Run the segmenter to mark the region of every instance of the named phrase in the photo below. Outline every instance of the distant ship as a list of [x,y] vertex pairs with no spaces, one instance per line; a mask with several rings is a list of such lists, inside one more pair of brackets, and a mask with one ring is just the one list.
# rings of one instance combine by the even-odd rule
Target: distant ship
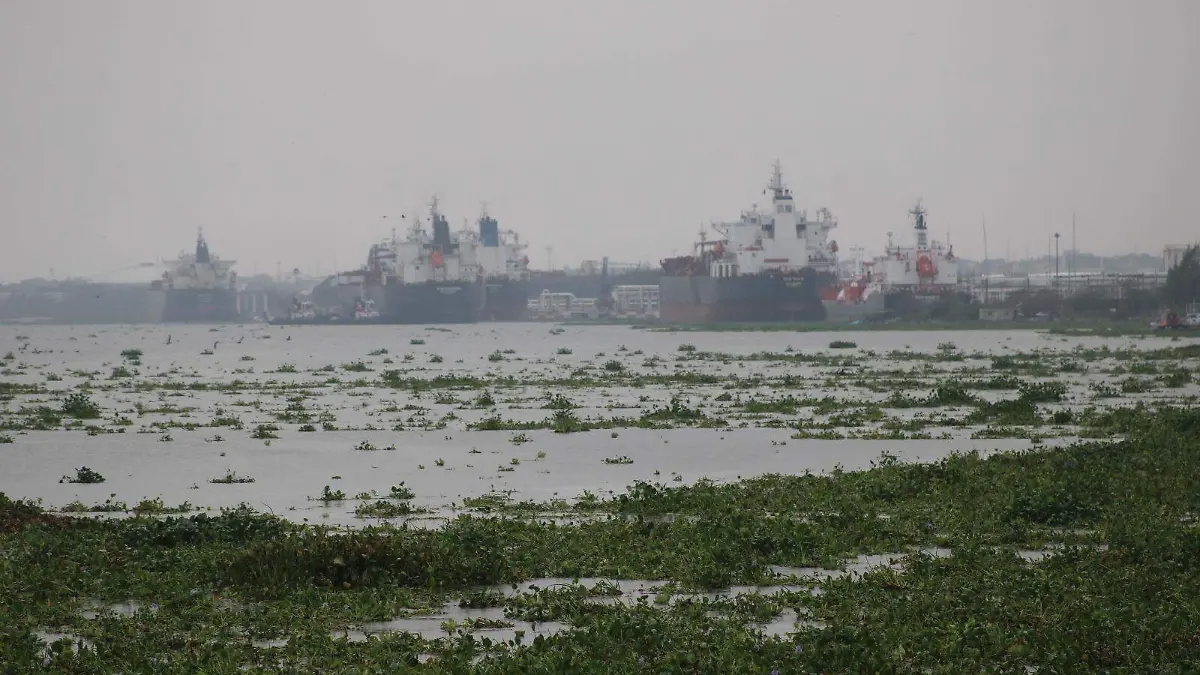
[[661,262],[659,309],[663,322],[691,323],[764,321],[818,321],[826,318],[826,308],[822,301],[822,291],[837,285],[836,266],[837,243],[829,240],[829,233],[838,223],[826,208],[818,210],[814,220],[795,208],[792,192],[784,186],[780,165],[777,161],[768,188],[771,195],[771,209],[765,213],[756,207],[742,213],[739,221],[711,225],[723,238],[708,242],[703,231],[694,255],[666,259]]
[[477,233],[466,229],[459,236],[459,245],[464,248],[464,255],[469,265],[472,259],[484,286],[485,301],[480,318],[490,321],[513,321],[525,318],[530,288],[529,258],[524,254],[525,248],[516,232],[499,230],[499,223],[484,210],[478,221]]
[[211,254],[202,231],[198,232],[194,254],[182,253],[176,261],[168,263],[168,268],[153,286],[164,291],[165,297],[162,314],[162,322],[235,322],[240,320],[236,285],[237,277],[233,269],[234,261],[222,260]]
[[963,294],[957,260],[952,247],[930,237],[927,219],[927,212],[919,199],[909,212],[912,222],[913,239],[911,245],[901,245],[893,242],[893,235],[889,232],[885,254],[874,261],[875,282],[882,291],[887,311],[896,315],[914,317],[928,315],[940,302],[949,301]]
[[500,230],[498,222],[484,211],[477,223],[477,229],[453,233],[435,197],[429,211],[432,234],[423,227],[420,218],[414,218],[404,238],[400,240],[394,231],[390,238],[372,246],[364,270],[338,275],[332,295],[338,299],[353,295],[352,308],[338,306],[318,308],[297,302],[288,318],[273,323],[322,323],[337,322],[367,324],[468,323],[482,320],[516,320],[524,317],[528,294],[528,259],[516,233]]
[[959,283],[958,264],[952,247],[930,238],[927,223],[927,213],[919,199],[916,204],[909,212],[913,223],[913,246],[902,246],[894,243],[889,232],[885,255],[877,260],[876,265],[880,270],[882,284],[887,292],[905,290],[921,295],[934,295],[955,290]]

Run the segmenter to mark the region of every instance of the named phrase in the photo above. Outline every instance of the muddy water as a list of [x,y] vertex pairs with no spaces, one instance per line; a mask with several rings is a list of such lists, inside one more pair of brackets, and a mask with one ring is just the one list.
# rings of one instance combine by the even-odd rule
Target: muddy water
[[[673,471],[687,482],[702,478],[730,480],[768,474],[866,467],[885,450],[907,460],[929,460],[971,447],[983,449],[1028,447],[1028,441],[787,441],[788,431],[753,429],[730,432],[690,429],[659,430],[623,429],[615,440],[606,430],[563,435],[545,431],[527,432],[533,442],[512,446],[507,432],[459,432],[448,436],[440,432],[338,432],[288,435],[265,447],[262,441],[234,439],[221,443],[205,443],[206,430],[172,430],[175,441],[167,443],[152,434],[86,436],[79,432],[32,432],[4,449],[0,490],[15,498],[41,498],[53,506],[77,500],[89,505],[103,502],[112,494],[131,505],[140,499],[161,497],[168,506],[184,502],[215,507],[244,503],[290,517],[352,522],[355,500],[325,504],[312,501],[327,484],[350,495],[373,490],[386,495],[391,486],[404,482],[418,494],[413,504],[440,512],[467,497],[505,490],[516,500],[574,499],[586,490],[596,493],[622,489],[636,480],[671,482]],[[83,464],[99,471],[107,478],[101,485],[58,483],[56,479]],[[214,484],[207,482],[229,471],[256,479],[251,484]],[[367,452],[353,449],[360,440],[371,440],[378,447],[394,442],[398,449]],[[604,464],[604,457],[629,456],[634,464]],[[782,438],[787,446],[771,445]]]
[[[760,361],[679,360],[684,342],[702,351],[742,354],[769,351],[826,352],[832,339],[853,339],[861,351],[876,350],[869,368],[921,369],[919,362],[887,362],[890,350],[936,351],[939,343],[954,342],[962,352],[992,354],[1038,350],[1063,356],[1076,347],[1161,348],[1169,343],[1155,338],[1060,338],[1028,331],[809,333],[652,333],[623,327],[554,327],[543,324],[491,324],[444,329],[425,327],[270,327],[266,326],[0,327],[0,355],[11,350],[15,358],[1,362],[3,383],[44,385],[46,393],[19,394],[0,404],[10,412],[37,405],[57,407],[63,395],[87,385],[106,418],[93,423],[115,431],[114,419],[128,418],[124,433],[89,435],[80,429],[8,433],[15,442],[0,445],[0,491],[16,498],[41,499],[52,508],[77,500],[91,506],[112,496],[131,505],[147,497],[214,508],[243,502],[290,518],[354,524],[354,500],[324,504],[312,501],[326,484],[351,496],[372,490],[383,494],[402,481],[417,493],[413,504],[445,516],[466,497],[506,490],[515,499],[544,500],[620,490],[633,481],[690,482],[702,478],[725,481],[765,474],[864,468],[885,451],[905,460],[934,460],[956,451],[1026,448],[1030,441],[953,439],[912,441],[790,440],[791,430],[734,421],[732,429],[619,429],[567,434],[528,430],[529,443],[512,444],[513,431],[469,431],[467,425],[494,414],[509,420],[542,420],[553,412],[543,408],[547,395],[560,394],[578,405],[576,416],[637,416],[678,396],[722,415],[733,410],[712,402],[722,385],[580,387],[538,384],[588,367],[593,378],[603,376],[602,364],[616,359],[627,373],[660,374],[681,371],[708,373],[724,378],[789,374],[805,382],[798,391],[761,390],[763,395],[833,396],[873,401],[883,395],[841,386],[832,367]],[[393,368],[411,379],[444,376],[514,379],[487,387],[497,405],[476,408],[477,388],[417,392],[377,387],[379,373]],[[278,422],[275,415],[298,400],[306,414],[329,416],[340,430],[302,433],[298,424]],[[108,480],[95,486],[57,482],[82,465],[100,471]],[[279,438],[267,441],[250,437],[256,424],[277,423]],[[220,414],[238,416],[245,429],[205,426]],[[256,479],[250,484],[210,484],[229,471]],[[139,365],[124,363],[122,350],[141,349]],[[972,363],[936,364],[924,377]],[[156,428],[154,423],[199,425],[193,430]],[[187,389],[196,384],[224,386],[228,391]],[[124,365],[134,376],[113,378],[113,369]],[[1070,385],[1083,393],[1089,380],[1077,377]],[[604,458],[632,458],[631,464],[605,464]],[[355,450],[364,441],[380,450]],[[298,372],[276,372],[285,365]]]

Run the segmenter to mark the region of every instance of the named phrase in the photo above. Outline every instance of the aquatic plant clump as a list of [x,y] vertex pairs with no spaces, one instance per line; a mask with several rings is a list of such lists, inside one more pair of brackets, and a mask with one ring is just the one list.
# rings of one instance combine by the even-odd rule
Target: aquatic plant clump
[[207,482],[214,484],[247,484],[256,482],[254,477],[240,475],[235,472],[230,470],[223,476],[212,478]]
[[93,402],[87,394],[81,392],[77,392],[68,395],[61,405],[61,411],[63,415],[79,419],[95,419],[101,417],[102,413],[100,406]]
[[98,472],[85,466],[77,469],[74,476],[63,476],[59,482],[65,482],[81,484],[96,484],[105,482],[105,478]]
[[[0,498],[0,523],[26,523],[0,529],[10,565],[0,566],[0,607],[12,618],[0,636],[2,651],[23,668],[43,669],[44,649],[29,637],[48,625],[98,644],[118,635],[138,634],[138,640],[110,640],[104,650],[52,651],[48,668],[73,671],[86,662],[102,670],[161,659],[175,639],[194,639],[188,665],[217,670],[231,652],[273,671],[354,668],[391,651],[435,654],[430,670],[454,672],[482,655],[494,672],[654,672],[696,669],[708,672],[872,672],[889,663],[910,671],[1073,670],[1082,662],[1112,671],[1166,672],[1195,658],[1194,627],[1200,619],[1200,581],[1192,572],[1194,499],[1200,481],[1200,418],[1194,410],[1163,410],[1136,420],[1129,439],[1028,452],[957,456],[932,464],[904,464],[884,454],[872,469],[825,476],[770,476],[724,485],[707,482],[675,487],[638,483],[614,499],[580,501],[583,508],[627,516],[560,525],[515,518],[458,516],[441,529],[371,527],[349,532],[287,523],[243,508],[220,514],[113,521],[43,522],[36,506]],[[372,642],[330,639],[339,631],[413,612],[423,606],[462,603],[472,607],[503,606],[505,614],[474,626],[458,622],[426,635],[387,634]],[[98,622],[63,622],[63,611],[85,611],[80,592],[93,597],[130,597],[157,610]],[[464,634],[526,620],[564,624],[557,636],[515,644],[485,643]],[[623,594],[621,587],[570,583],[584,577],[662,580],[649,602],[601,603],[598,598]],[[770,583],[777,574],[794,575],[794,583],[755,594],[713,599],[689,595],[689,589]],[[834,569],[805,578],[805,568],[836,566],[854,554],[905,551],[892,562],[846,575]],[[513,515],[537,506],[498,494],[463,502],[468,507]],[[411,506],[377,499],[355,509],[362,518],[387,519],[411,514]],[[510,594],[499,589],[545,575],[566,580]],[[254,647],[254,635],[288,636],[288,647]],[[970,651],[945,625],[972,626]],[[34,565],[49,545],[62,565]],[[205,579],[215,582],[216,596],[190,592]],[[1126,478],[1137,469],[1149,480],[1131,484]],[[778,634],[762,626],[782,620]],[[288,620],[304,606],[305,621]],[[123,549],[120,560],[101,553]]]
[[[99,347],[93,364],[23,353],[0,384],[0,429],[16,439],[0,456],[35,457],[47,441],[80,449],[71,461],[6,489],[23,497],[45,488],[47,506],[0,497],[0,663],[14,672],[355,672],[418,669],[434,672],[1075,672],[1179,672],[1198,655],[1194,528],[1200,470],[1200,422],[1194,413],[1200,345],[1163,339],[1067,340],[1046,334],[1002,335],[872,336],[873,348],[833,348],[831,335],[747,335],[678,348],[679,336],[577,327],[571,333],[495,325],[475,328],[475,343],[447,335],[443,360],[421,349],[402,356],[379,349],[391,333],[364,331],[340,351],[311,356],[301,338],[286,354],[256,350],[257,373],[224,340],[215,355],[113,360],[129,336]],[[161,457],[185,453],[196,474],[175,488],[145,483],[145,470],[110,461],[107,451],[127,444]],[[54,475],[85,463],[119,473],[115,488],[52,485]],[[72,416],[61,405],[69,392],[83,395],[101,411],[95,419]],[[806,474],[810,456],[827,452],[857,468]],[[259,485],[226,465],[272,473]],[[215,508],[241,500],[271,513]],[[245,326],[248,341],[282,332]],[[289,477],[290,459],[313,463]],[[129,377],[108,378],[123,363]],[[304,366],[273,370],[284,359]]]

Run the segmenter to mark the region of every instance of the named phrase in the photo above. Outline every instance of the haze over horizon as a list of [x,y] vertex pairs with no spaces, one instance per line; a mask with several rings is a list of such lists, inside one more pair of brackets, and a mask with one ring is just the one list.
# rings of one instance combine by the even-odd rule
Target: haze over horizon
[[1049,232],[1060,231],[1069,246],[1072,213],[1077,213],[1079,249],[1100,254],[1149,253],[1200,238],[1200,44],[1200,3],[1193,0],[998,0],[658,2],[514,0],[508,3],[275,0],[245,2],[7,0],[0,5],[0,279],[96,274],[174,255],[190,246],[202,226],[215,254],[237,260],[240,272],[357,267],[369,247],[438,195],[453,226],[477,219],[483,201],[505,229],[518,230],[537,268],[552,246],[555,266],[603,257],[633,262],[689,252],[701,225],[760,202],[772,161],[779,158],[799,206],[830,209],[841,220],[834,239],[879,252],[890,230],[907,242],[907,210],[921,196],[934,234],[965,257],[982,258],[985,216],[991,257],[1044,253]]

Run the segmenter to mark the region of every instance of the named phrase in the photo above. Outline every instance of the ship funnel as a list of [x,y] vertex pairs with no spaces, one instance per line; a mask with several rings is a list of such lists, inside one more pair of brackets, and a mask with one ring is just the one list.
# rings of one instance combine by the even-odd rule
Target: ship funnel
[[202,229],[198,229],[195,257],[195,262],[202,264],[207,264],[211,262],[209,250],[203,235]]
[[450,227],[447,219],[440,214],[435,214],[433,221],[433,242],[436,247],[443,251],[448,252],[451,247]]
[[481,245],[485,247],[499,247],[499,233],[497,220],[485,214],[479,220],[479,233]]

